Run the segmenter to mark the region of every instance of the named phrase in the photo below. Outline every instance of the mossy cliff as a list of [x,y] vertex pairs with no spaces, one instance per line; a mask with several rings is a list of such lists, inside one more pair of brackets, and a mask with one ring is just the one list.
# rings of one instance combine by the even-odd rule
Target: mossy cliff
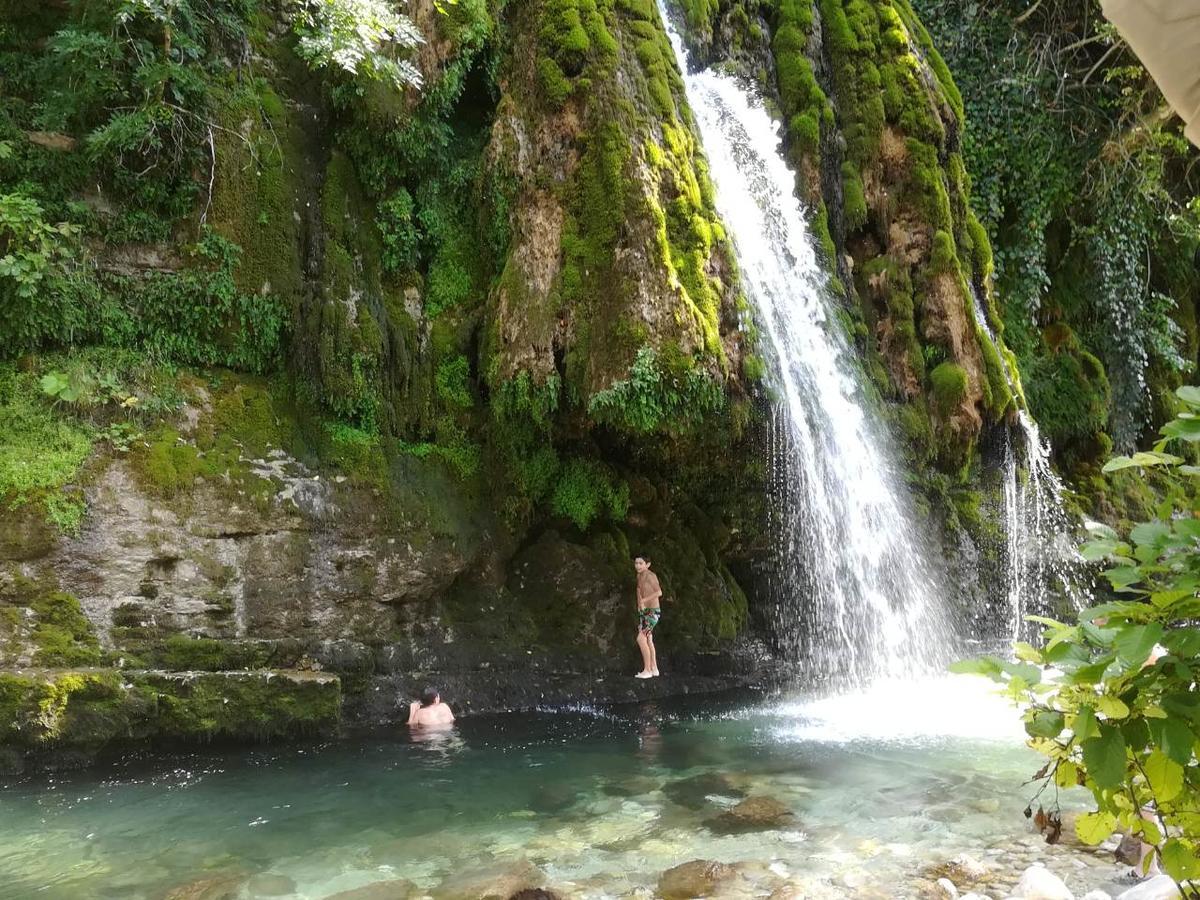
[[[744,375],[746,311],[674,60],[651,2],[415,3],[409,12],[424,39],[413,58],[423,85],[404,89],[304,64],[284,6],[265,0],[192,0],[205,15],[124,16],[120,3],[60,4],[12,15],[0,41],[6,96],[0,110],[0,242],[29,254],[34,274],[0,275],[0,308],[9,311],[0,366],[0,660],[14,722],[35,723],[48,702],[62,715],[0,738],[23,754],[75,748],[90,753],[111,741],[212,736],[271,737],[348,721],[391,720],[426,677],[457,686],[461,705],[524,705],[595,688],[595,675],[634,667],[631,556],[650,555],[671,602],[659,639],[679,671],[711,670],[745,635],[752,611],[742,581],[765,542],[758,440],[763,402]],[[103,45],[117,71],[93,93],[72,93],[55,60]],[[298,670],[322,672],[315,712],[307,704]],[[230,720],[208,714],[217,695],[246,708]]]

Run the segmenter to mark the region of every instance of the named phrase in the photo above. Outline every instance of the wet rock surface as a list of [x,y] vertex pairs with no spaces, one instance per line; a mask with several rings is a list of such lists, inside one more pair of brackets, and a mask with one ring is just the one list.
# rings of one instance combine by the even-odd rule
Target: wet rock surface
[[710,818],[705,823],[709,829],[717,833],[734,834],[787,827],[795,824],[796,818],[791,809],[776,799],[764,796],[751,796],[718,815]]

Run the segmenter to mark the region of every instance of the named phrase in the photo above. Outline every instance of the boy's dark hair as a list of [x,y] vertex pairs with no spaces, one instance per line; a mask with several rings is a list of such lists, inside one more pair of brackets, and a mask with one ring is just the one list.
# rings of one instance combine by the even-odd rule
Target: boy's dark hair
[[639,559],[647,564],[651,564],[651,560],[649,556],[644,555],[640,555],[635,557],[635,561]]
[[421,705],[425,707],[433,705],[438,700],[439,692],[434,687],[431,686],[424,688],[421,694]]

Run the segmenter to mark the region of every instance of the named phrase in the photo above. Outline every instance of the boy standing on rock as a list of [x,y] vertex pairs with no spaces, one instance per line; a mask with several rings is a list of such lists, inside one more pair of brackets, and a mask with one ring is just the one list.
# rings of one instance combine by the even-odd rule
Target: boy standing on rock
[[660,606],[662,593],[658,578],[655,573],[651,572],[649,560],[643,557],[637,557],[634,562],[637,580],[638,629],[637,642],[643,661],[643,668],[635,677],[645,679],[659,676],[656,655],[656,650],[653,640],[653,630],[661,618]]

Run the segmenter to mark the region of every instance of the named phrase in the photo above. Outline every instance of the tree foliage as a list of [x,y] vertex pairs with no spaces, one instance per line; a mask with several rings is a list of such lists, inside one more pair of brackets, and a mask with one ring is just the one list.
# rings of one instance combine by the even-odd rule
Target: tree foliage
[[[1061,460],[1088,462],[1111,441],[1126,452],[1171,413],[1157,399],[1177,387],[1196,364],[1195,308],[1200,294],[1191,261],[1200,243],[1200,221],[1188,207],[1200,191],[1200,155],[1182,135],[1151,78],[1092,2],[1001,0],[985,4],[935,0],[916,0],[915,4],[963,91],[966,117],[963,144],[975,210],[992,239],[998,295],[1004,303],[1004,340],[1016,352],[1035,417],[1044,422]],[[1098,357],[1106,370],[1065,390],[1058,355]],[[1046,339],[1058,326],[1070,326],[1079,345],[1065,348]],[[1045,373],[1060,379],[1053,389],[1039,391],[1034,383]]]
[[[1030,745],[1049,759],[1036,776],[1045,788],[1083,785],[1091,791],[1097,808],[1077,821],[1079,839],[1097,845],[1120,826],[1153,847],[1161,867],[1179,883],[1186,897],[1200,897],[1200,889],[1182,883],[1200,877],[1200,766],[1195,755],[1200,728],[1200,627],[1200,520],[1190,510],[1179,516],[1166,503],[1156,518],[1137,524],[1124,537],[1105,525],[1089,524],[1093,539],[1083,547],[1084,558],[1109,564],[1103,575],[1113,590],[1113,599],[1080,612],[1075,625],[1037,616],[1028,617],[1046,626],[1041,648],[1018,642],[1015,661],[989,657],[957,663],[953,670],[986,675],[1005,685],[1006,693],[1021,705]],[[1105,471],[1151,467],[1169,469],[1186,479],[1200,475],[1200,469],[1167,449],[1179,445],[1188,453],[1200,440],[1200,388],[1188,386],[1176,393],[1185,410],[1161,429],[1162,439],[1149,451],[1110,460]]]
[[388,0],[293,0],[293,27],[299,39],[297,52],[316,69],[333,68],[349,75],[384,82],[399,89],[409,85],[420,86],[420,72],[403,55],[421,42],[420,34],[409,19],[396,11]]

